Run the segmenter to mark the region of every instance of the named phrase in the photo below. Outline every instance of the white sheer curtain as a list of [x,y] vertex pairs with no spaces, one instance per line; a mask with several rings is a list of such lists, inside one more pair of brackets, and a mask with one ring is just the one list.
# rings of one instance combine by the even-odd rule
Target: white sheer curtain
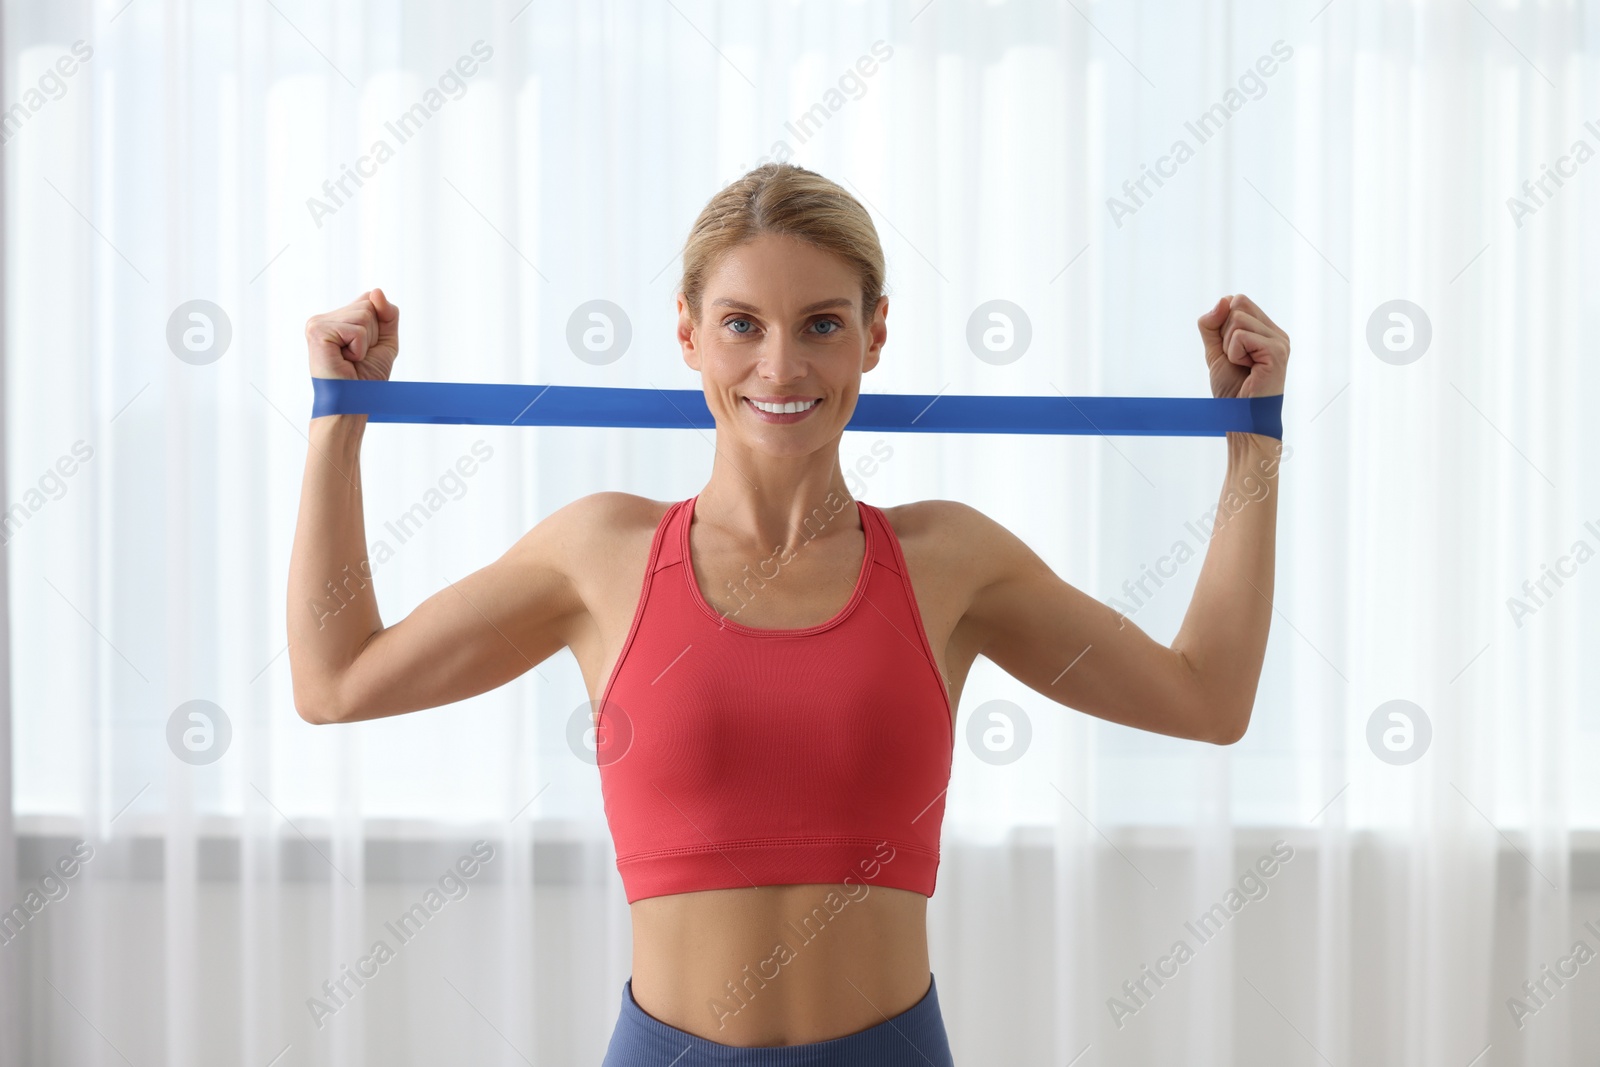
[[[398,378],[697,388],[671,342],[675,255],[698,208],[718,187],[775,153],[840,180],[872,210],[891,262],[891,342],[870,391],[1204,396],[1195,317],[1223,293],[1248,292],[1292,335],[1274,625],[1251,732],[1227,749],[1127,732],[1048,702],[981,660],[967,685],[931,930],[933,964],[958,1063],[1576,1065],[1600,1043],[1600,965],[1576,957],[1600,944],[1600,715],[1594,700],[1600,507],[1592,424],[1595,249],[1600,25],[1581,3],[1159,3],[439,4],[103,2],[9,5],[4,10],[5,457],[10,807],[0,818],[0,907],[23,909],[0,948],[5,1064],[598,1063],[628,971],[630,936],[593,770],[566,742],[584,687],[568,654],[461,705],[348,728],[310,728],[293,711],[284,646],[286,574],[311,402],[301,324],[377,284],[404,308]],[[1182,618],[1218,504],[1220,440],[890,436],[893,453],[858,495],[881,506],[930,496],[964,500],[1009,525],[1069,580],[1168,641]],[[708,433],[372,426],[362,455],[368,533],[385,620],[488,561],[561,503],[606,488],[677,500],[698,490],[711,467]],[[965,339],[974,310],[998,298],[1023,309],[1032,341],[1010,364],[977,359]],[[632,342],[609,364],[576,358],[568,321],[592,299],[622,308]],[[999,709],[1032,730],[1021,758],[995,763],[965,741]],[[432,900],[428,923],[402,940],[388,924]],[[347,978],[381,939],[393,950],[361,985]],[[182,730],[227,722],[196,755]],[[853,432],[841,450],[847,465],[876,441]]]

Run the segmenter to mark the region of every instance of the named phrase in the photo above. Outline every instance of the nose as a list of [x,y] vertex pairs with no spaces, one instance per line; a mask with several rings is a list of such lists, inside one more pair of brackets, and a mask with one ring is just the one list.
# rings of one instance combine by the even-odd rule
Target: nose
[[799,341],[776,332],[763,346],[757,368],[759,376],[764,380],[776,384],[783,384],[802,380],[807,374],[809,369],[801,351]]

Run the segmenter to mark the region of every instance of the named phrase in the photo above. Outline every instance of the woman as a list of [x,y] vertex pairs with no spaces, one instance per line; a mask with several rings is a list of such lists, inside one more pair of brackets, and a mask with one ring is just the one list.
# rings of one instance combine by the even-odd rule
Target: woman
[[[345,582],[340,611],[319,610],[330,575],[368,572],[357,467],[365,416],[314,418],[290,575],[290,651],[296,708],[311,723],[351,722],[450,704],[504,684],[565,647],[577,658],[596,712],[602,794],[633,921],[633,964],[605,1065],[951,1063],[926,946],[925,910],[933,885],[961,686],[979,653],[1049,699],[1123,725],[1224,745],[1240,739],[1250,718],[1272,612],[1277,441],[1231,432],[1223,500],[1249,498],[1254,506],[1222,512],[1183,625],[1169,648],[1060,578],[1016,536],[966,504],[934,499],[881,509],[851,499],[838,457],[841,434],[887,340],[883,255],[867,212],[837,184],[796,166],[768,163],[716,193],[696,222],[684,249],[677,339],[717,422],[711,477],[695,498],[668,503],[610,491],[579,498],[542,520],[498,560],[434,595],[392,627],[380,622],[370,581]],[[1289,338],[1243,295],[1224,298],[1198,319],[1215,396],[1252,397],[1282,393]],[[398,308],[378,289],[307,323],[312,375],[388,379],[398,348]]]

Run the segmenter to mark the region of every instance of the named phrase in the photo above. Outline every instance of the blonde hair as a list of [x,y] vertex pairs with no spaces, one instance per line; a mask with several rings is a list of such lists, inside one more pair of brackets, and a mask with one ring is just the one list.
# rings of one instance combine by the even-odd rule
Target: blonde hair
[[706,280],[724,253],[760,235],[769,233],[795,237],[842,258],[854,268],[860,281],[863,325],[868,324],[885,289],[885,260],[876,229],[863,206],[838,184],[812,171],[792,164],[773,162],[753,169],[715,194],[700,212],[684,244],[682,277],[679,288],[694,321],[699,321]]

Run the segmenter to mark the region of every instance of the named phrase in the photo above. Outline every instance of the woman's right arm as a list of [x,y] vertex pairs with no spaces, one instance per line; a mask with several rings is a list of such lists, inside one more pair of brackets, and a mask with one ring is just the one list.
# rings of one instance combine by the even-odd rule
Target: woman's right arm
[[[365,541],[359,456],[367,416],[340,414],[311,419],[305,474],[289,572],[288,607],[289,655],[295,705],[301,717],[312,723],[347,722],[386,716],[452,703],[503,685],[561,649],[586,609],[568,575],[567,562],[581,543],[585,501],[575,501],[540,522],[498,560],[432,595],[397,624],[385,628],[379,615]],[[343,308],[313,318],[306,324],[313,376],[375,379],[388,377],[398,348],[398,308],[375,289]]]

